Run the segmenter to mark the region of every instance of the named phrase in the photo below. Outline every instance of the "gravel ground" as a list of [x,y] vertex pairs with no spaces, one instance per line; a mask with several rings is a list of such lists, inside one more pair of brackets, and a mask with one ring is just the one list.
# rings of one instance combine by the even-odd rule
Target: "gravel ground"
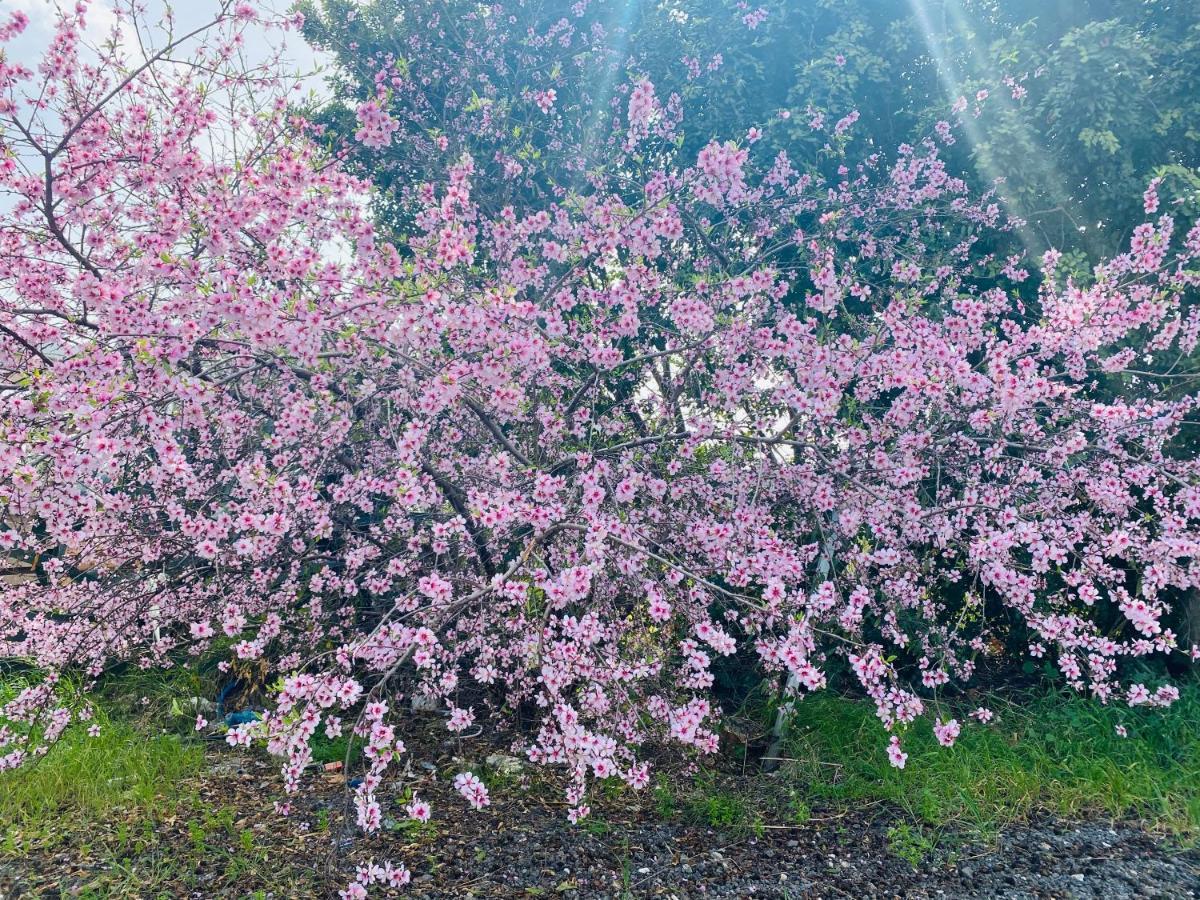
[[995,845],[937,852],[913,865],[889,851],[886,822],[848,817],[743,838],[704,828],[648,823],[618,827],[603,835],[581,833],[550,821],[534,822],[526,815],[516,824],[495,823],[493,832],[458,836],[469,855],[443,845],[437,876],[419,875],[413,889],[414,896],[436,898],[465,896],[508,897],[528,896],[705,898],[710,897],[818,898],[950,897],[955,898],[1200,898],[1200,853],[1179,851],[1133,827],[1049,822],[1004,831]]

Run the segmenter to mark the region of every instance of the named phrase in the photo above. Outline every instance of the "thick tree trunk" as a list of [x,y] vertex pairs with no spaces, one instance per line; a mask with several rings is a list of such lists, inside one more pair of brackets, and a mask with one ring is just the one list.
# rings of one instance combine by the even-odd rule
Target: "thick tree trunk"
[[[1184,606],[1179,637],[1179,645],[1185,652],[1189,652],[1192,646],[1200,646],[1200,590],[1192,589],[1185,596],[1183,600]],[[1192,662],[1193,668],[1200,668],[1200,659]]]

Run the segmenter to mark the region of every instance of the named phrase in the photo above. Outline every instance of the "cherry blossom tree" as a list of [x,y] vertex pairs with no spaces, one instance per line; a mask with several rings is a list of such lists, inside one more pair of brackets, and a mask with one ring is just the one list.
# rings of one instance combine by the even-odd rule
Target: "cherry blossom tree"
[[[903,767],[905,731],[928,727],[948,746],[963,728],[944,698],[1015,632],[1073,686],[1111,702],[1170,706],[1175,688],[1130,680],[1128,662],[1200,650],[1181,646],[1163,622],[1173,590],[1198,586],[1200,473],[1179,439],[1194,423],[1196,395],[1174,388],[1200,338],[1195,297],[1200,230],[1159,213],[1154,185],[1129,251],[1098,264],[1086,284],[1055,275],[1056,257],[996,259],[980,247],[1007,223],[993,197],[974,197],[939,158],[956,129],[945,121],[922,143],[843,165],[827,179],[787,157],[754,158],[751,135],[728,135],[685,157],[676,139],[687,112],[635,71],[619,95],[617,136],[581,180],[549,171],[546,192],[507,192],[499,205],[477,159],[446,141],[443,167],[405,191],[413,233],[390,244],[370,221],[371,189],[325,151],[321,131],[295,115],[279,67],[246,68],[238,52],[243,29],[295,25],[243,4],[222,6],[211,25],[125,60],[117,41],[94,53],[81,46],[87,5],[65,14],[37,71],[0,59],[0,546],[35,577],[0,594],[0,651],[41,673],[0,711],[0,765],[11,767],[45,749],[78,714],[62,684],[69,675],[89,686],[114,662],[170,667],[212,652],[265,665],[280,684],[265,718],[230,729],[230,744],[261,742],[281,759],[287,789],[301,790],[314,734],[355,736],[357,824],[371,832],[400,800],[380,787],[404,746],[413,701],[444,707],[451,732],[531,711],[538,726],[518,741],[529,760],[565,771],[571,820],[587,815],[588,787],[611,777],[644,788],[654,753],[710,754],[718,748],[721,711],[712,691],[716,658],[748,653],[786,695],[815,691],[846,669],[878,707],[881,752]],[[372,98],[358,109],[358,141],[371,148],[405,136],[384,102]],[[368,867],[345,895],[408,879],[404,867]],[[472,808],[489,803],[484,782],[463,771],[453,785]],[[528,102],[552,110],[558,98],[533,85]],[[1115,375],[1127,386],[1117,400],[1098,388]],[[412,797],[404,811],[424,821],[430,805]],[[25,24],[18,13],[0,35],[10,42]]]

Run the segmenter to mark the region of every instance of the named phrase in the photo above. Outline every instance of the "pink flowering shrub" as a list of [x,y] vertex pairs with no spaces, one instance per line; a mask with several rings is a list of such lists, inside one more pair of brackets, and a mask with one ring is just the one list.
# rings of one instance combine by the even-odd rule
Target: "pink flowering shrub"
[[[359,827],[372,832],[405,801],[380,787],[401,756],[412,703],[442,706],[452,730],[503,723],[503,710],[524,706],[539,717],[523,748],[529,760],[566,771],[571,820],[586,816],[589,785],[615,777],[638,789],[649,783],[648,749],[701,755],[718,749],[721,711],[712,691],[714,660],[746,652],[787,695],[819,690],[844,667],[876,704],[887,757],[904,767],[903,731],[924,726],[949,746],[963,727],[940,714],[939,699],[1017,626],[1072,686],[1109,701],[1169,706],[1175,689],[1126,683],[1123,662],[1185,652],[1164,622],[1173,590],[1198,586],[1200,490],[1196,459],[1178,448],[1197,396],[1160,390],[1157,362],[1188,360],[1200,336],[1194,294],[1200,230],[1163,215],[1138,227],[1129,251],[1099,264],[1088,283],[1058,280],[1048,259],[1030,310],[1018,290],[1036,276],[1022,259],[993,259],[984,242],[1006,226],[992,197],[973,198],[938,158],[950,128],[889,158],[878,154],[825,179],[781,155],[760,160],[731,138],[681,157],[648,81],[634,82],[610,163],[560,199],[487,211],[488,183],[469,154],[447,160],[446,177],[417,186],[416,232],[399,247],[381,239],[366,214],[370,189],[321,153],[306,123],[289,118],[280,73],[238,69],[238,29],[270,24],[223,15],[201,40],[137,63],[85,56],[81,12],[65,15],[39,72],[0,62],[0,548],[37,577],[0,595],[0,654],[27,659],[46,676],[0,709],[0,766],[16,766],[71,724],[55,682],[69,671],[97,679],[111,662],[175,666],[211,650],[265,663],[282,684],[265,718],[230,729],[230,743],[261,743],[281,760],[287,790],[301,790],[314,735],[352,734],[361,778],[352,802]],[[397,133],[380,106],[359,108],[360,141],[382,146]],[[410,877],[391,865],[365,868],[345,896]],[[490,803],[483,781],[463,771],[453,785],[473,808]],[[436,811],[414,797],[404,811],[421,822]]]

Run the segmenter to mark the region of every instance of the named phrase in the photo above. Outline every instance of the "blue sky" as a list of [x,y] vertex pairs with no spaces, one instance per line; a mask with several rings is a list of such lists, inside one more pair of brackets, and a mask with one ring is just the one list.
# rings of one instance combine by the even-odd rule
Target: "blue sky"
[[[36,65],[51,35],[57,9],[61,6],[72,9],[75,0],[0,0],[0,18],[7,19],[11,12],[21,10],[30,17],[30,26],[23,35],[8,45],[7,52],[11,58],[32,67]],[[299,35],[293,32],[285,35],[251,27],[247,32],[245,50],[249,62],[265,60],[282,36],[286,56],[296,70],[307,73],[316,71],[320,64],[318,57]],[[140,0],[147,13],[140,17],[143,24],[156,25],[161,22],[168,5],[173,9],[176,21],[176,33],[182,34],[212,19],[220,5],[214,0],[190,0],[169,4],[160,0]],[[91,0],[88,15],[88,36],[98,42],[104,40],[117,20],[113,12],[114,6],[127,6],[127,0]],[[287,9],[287,3],[272,3],[267,0],[256,0],[254,5],[263,9]],[[148,36],[154,47],[162,46],[166,35],[154,28]],[[137,42],[133,34],[126,31],[125,42],[136,54]],[[306,86],[319,91],[323,83],[320,77],[309,78]]]

